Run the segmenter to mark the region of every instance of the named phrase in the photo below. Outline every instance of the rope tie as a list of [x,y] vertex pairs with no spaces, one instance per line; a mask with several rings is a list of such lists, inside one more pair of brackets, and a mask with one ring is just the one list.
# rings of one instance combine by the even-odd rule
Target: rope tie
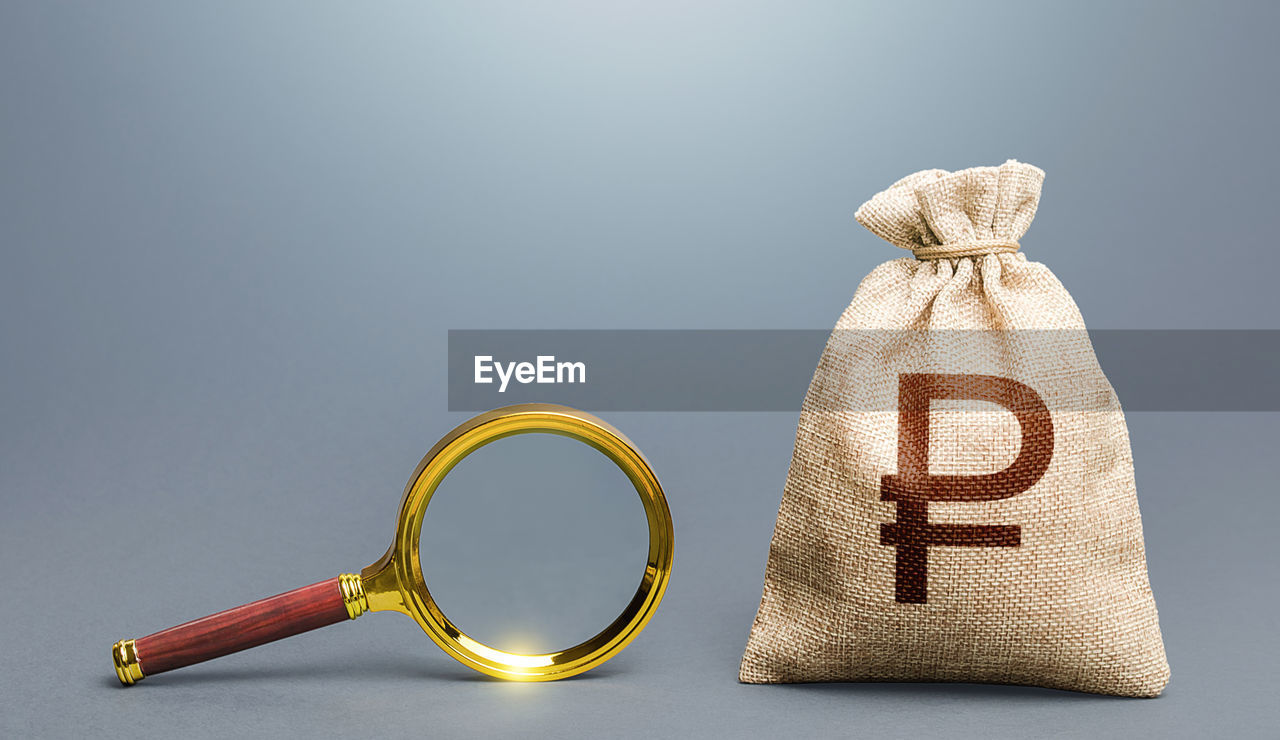
[[920,260],[948,259],[998,253],[1013,253],[1018,251],[1020,247],[1019,243],[1014,240],[976,240],[953,244],[935,245],[913,249],[913,255]]

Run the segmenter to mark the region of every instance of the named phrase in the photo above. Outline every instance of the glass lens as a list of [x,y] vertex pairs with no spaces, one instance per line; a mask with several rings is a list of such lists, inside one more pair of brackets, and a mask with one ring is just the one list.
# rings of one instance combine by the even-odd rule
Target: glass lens
[[427,586],[441,610],[462,632],[492,647],[515,653],[547,653],[577,645],[609,625],[625,609],[640,583],[648,552],[648,529],[642,502],[625,474],[602,453],[576,440],[551,434],[528,433],[500,439],[474,451],[449,473],[433,496],[425,514],[420,541],[421,565]]

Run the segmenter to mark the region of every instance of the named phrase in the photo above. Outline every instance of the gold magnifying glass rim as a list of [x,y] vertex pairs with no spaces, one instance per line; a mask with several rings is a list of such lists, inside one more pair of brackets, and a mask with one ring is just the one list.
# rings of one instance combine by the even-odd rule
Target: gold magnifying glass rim
[[[363,570],[360,577],[370,611],[387,610],[403,612],[413,618],[439,647],[463,664],[490,676],[517,681],[548,681],[569,677],[594,668],[613,657],[635,638],[652,617],[666,589],[672,565],[674,535],[672,519],[662,488],[645,458],[627,438],[609,424],[585,412],[554,404],[520,404],[482,413],[452,430],[427,453],[408,482],[398,516],[395,539],[386,554],[377,562]],[[466,635],[443,614],[428,590],[420,565],[419,541],[424,514],[434,492],[452,468],[473,451],[500,438],[527,433],[549,433],[568,437],[590,445],[608,457],[625,473],[642,499],[648,523],[649,545],[645,571],[635,594],[618,618],[592,638],[565,650],[533,655],[506,652],[483,644]]]

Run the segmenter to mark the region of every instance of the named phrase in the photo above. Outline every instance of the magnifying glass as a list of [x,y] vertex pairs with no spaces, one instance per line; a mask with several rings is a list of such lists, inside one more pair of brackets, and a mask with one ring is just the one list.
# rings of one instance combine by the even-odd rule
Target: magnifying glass
[[[579,674],[606,662],[631,642],[651,619],[665,591],[672,566],[674,533],[670,512],[660,484],[644,457],[627,438],[606,422],[578,410],[551,404],[522,404],[493,410],[472,418],[447,434],[426,455],[408,481],[397,519],[395,538],[384,556],[357,574],[346,574],[202,618],[137,639],[117,642],[111,649],[117,677],[127,687],[148,676],[187,666],[357,617],[369,611],[396,611],[412,617],[438,646],[461,663],[490,676],[517,681],[551,681]],[[503,651],[477,641],[461,631],[439,608],[426,585],[418,549],[427,505],[447,474],[472,452],[501,438],[530,433],[555,434],[582,442],[604,454],[623,471],[639,495],[645,511],[649,533],[647,559],[638,589],[620,615],[599,633],[574,647],[549,653],[525,654]]]

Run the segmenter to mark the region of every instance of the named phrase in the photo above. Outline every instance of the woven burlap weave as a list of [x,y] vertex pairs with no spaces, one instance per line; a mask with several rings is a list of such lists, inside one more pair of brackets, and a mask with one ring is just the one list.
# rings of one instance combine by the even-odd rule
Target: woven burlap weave
[[769,554],[763,594],[741,666],[740,680],[752,683],[823,681],[960,681],[1023,684],[1127,696],[1158,696],[1169,674],[1148,578],[1127,428],[1119,402],[1098,364],[1081,316],[1070,295],[1049,269],[1016,251],[1036,212],[1044,172],[1024,163],[949,172],[934,170],[908,176],[862,206],[856,219],[874,233],[916,255],[884,263],[864,279],[825,348],[801,411],[794,452]]

